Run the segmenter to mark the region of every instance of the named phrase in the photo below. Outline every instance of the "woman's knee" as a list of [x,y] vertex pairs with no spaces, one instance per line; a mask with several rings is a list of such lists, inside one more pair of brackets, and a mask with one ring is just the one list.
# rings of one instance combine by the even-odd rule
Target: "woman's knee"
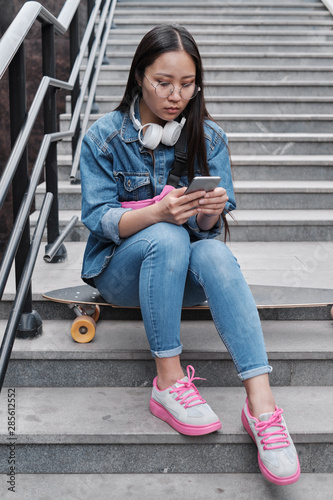
[[190,268],[197,271],[205,269],[207,267],[211,269],[215,269],[216,272],[228,272],[228,270],[232,273],[235,269],[239,269],[239,265],[236,258],[225,244],[218,240],[210,239],[208,240],[201,240],[192,244],[192,248],[190,262]]
[[224,260],[236,261],[236,259],[232,253],[229,249],[224,243],[219,240],[215,239],[208,239],[204,240],[200,240],[192,244],[191,259],[202,260],[206,260],[212,262],[212,259],[217,260],[226,261]]
[[158,223],[153,226],[153,230],[150,238],[150,242],[154,248],[160,255],[164,255],[166,259],[172,258],[170,259],[180,260],[184,259],[188,262],[191,250],[189,234],[184,227],[168,223]]

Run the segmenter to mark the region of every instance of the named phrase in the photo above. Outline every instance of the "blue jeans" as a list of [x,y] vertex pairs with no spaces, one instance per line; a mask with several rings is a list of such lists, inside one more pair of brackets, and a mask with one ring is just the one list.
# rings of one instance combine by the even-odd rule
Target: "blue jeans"
[[94,281],[98,289],[107,302],[122,306],[140,306],[147,336],[153,357],[171,357],[181,354],[180,329],[182,305],[191,306],[207,300],[218,332],[233,360],[240,379],[243,380],[272,371],[269,366],[259,317],[254,300],[236,259],[226,245],[219,240],[211,239],[199,240],[192,243],[185,228],[167,223],[159,223],[145,229],[126,239],[116,250],[108,266]]

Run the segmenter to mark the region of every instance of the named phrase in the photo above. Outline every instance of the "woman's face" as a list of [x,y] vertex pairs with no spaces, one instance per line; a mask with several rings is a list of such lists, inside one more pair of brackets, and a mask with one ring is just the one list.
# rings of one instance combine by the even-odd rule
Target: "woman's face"
[[[140,104],[141,124],[152,123],[164,124],[167,121],[171,121],[177,118],[186,107],[189,101],[182,98],[179,93],[180,87],[184,84],[195,83],[196,79],[196,67],[191,57],[184,51],[171,51],[163,54],[156,59],[154,63],[145,69],[145,76],[139,83],[142,89],[142,98]],[[162,82],[170,82],[175,86],[175,90],[168,97],[162,98],[156,95],[154,86]]]

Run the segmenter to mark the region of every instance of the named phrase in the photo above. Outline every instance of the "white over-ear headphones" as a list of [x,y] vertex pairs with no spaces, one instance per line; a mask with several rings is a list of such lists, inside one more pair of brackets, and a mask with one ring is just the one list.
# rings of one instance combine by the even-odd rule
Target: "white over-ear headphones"
[[[130,106],[130,116],[134,127],[138,132],[138,138],[141,144],[147,148],[153,150],[162,142],[164,145],[171,146],[175,145],[181,133],[181,131],[185,124],[187,118],[183,117],[180,123],[176,121],[169,121],[163,126],[153,123],[148,123],[143,126],[135,116],[135,103],[138,97],[137,95]],[[148,127],[143,137],[142,135],[142,129]]]

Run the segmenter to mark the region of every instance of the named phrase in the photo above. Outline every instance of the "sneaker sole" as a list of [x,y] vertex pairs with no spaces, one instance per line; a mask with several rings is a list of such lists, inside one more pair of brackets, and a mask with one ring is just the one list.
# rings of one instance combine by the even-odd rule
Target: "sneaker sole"
[[[271,482],[278,485],[288,485],[297,482],[300,476],[300,466],[299,461],[297,456],[297,461],[298,465],[296,473],[294,475],[286,477],[280,477],[273,474],[268,470],[262,461],[260,456],[259,449],[258,452],[258,462],[260,470],[265,478]],[[243,408],[241,416],[242,423],[245,429],[253,440],[256,445],[256,440],[250,427],[246,416]]]
[[180,433],[193,436],[209,434],[218,430],[222,428],[221,423],[219,420],[213,423],[206,425],[199,426],[195,425],[187,424],[183,423],[178,420],[171,414],[167,411],[165,407],[151,398],[150,403],[150,411],[153,415],[169,424],[173,428]]

